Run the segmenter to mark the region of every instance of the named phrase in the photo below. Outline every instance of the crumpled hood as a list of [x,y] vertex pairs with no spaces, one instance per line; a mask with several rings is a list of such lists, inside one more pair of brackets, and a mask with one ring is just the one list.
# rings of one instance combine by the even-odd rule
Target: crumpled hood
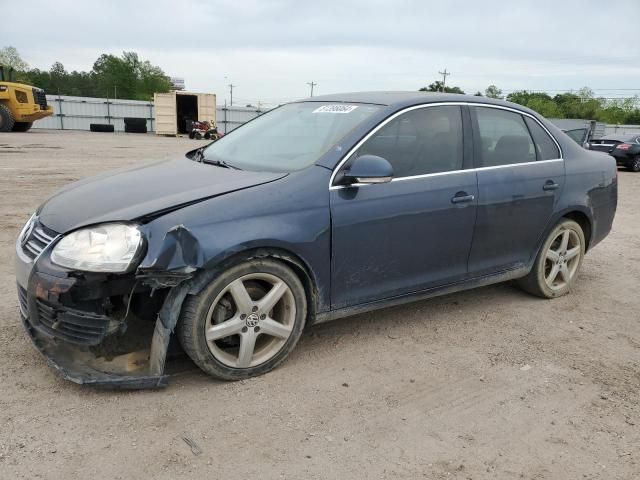
[[287,173],[253,172],[229,169],[196,162],[183,158],[110,172],[73,183],[60,190],[40,207],[37,214],[41,222],[47,227],[59,233],[64,233],[85,225],[113,221],[129,221],[161,212],[172,210],[179,206],[273,181],[284,177]]

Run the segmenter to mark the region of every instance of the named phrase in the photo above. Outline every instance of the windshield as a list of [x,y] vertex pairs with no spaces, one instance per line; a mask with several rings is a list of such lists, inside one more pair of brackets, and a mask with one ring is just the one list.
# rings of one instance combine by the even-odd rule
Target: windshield
[[203,151],[203,161],[221,162],[233,167],[245,170],[280,172],[288,172],[302,169],[314,163],[325,153],[356,126],[381,108],[379,105],[311,102],[303,102],[284,105],[261,116],[212,144]]

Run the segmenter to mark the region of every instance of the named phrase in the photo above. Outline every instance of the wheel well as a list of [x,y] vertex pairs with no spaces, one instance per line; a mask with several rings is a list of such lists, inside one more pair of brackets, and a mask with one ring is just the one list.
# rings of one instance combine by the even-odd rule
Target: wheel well
[[566,214],[563,217],[574,221],[579,224],[583,231],[585,238],[586,247],[585,245],[585,251],[588,250],[590,244],[592,232],[592,228],[591,223],[587,215],[582,212],[578,211],[574,211]]
[[[227,258],[213,270],[218,273],[221,270],[225,270],[244,261],[257,258],[272,258],[283,262],[293,270],[303,284],[307,298],[308,324],[313,323],[317,311],[318,303],[318,294],[317,287],[308,267],[304,261],[296,255],[284,249],[276,248],[257,248],[240,252]],[[212,280],[206,272],[198,283],[200,287],[203,287]]]

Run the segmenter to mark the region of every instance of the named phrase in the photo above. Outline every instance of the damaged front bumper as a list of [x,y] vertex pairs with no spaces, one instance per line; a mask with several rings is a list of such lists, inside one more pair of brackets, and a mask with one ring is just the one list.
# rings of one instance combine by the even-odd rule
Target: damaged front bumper
[[44,226],[37,224],[22,243],[20,239],[16,245],[16,276],[21,319],[30,338],[52,367],[64,378],[76,383],[112,388],[128,389],[157,388],[167,386],[168,380],[165,365],[171,334],[176,324],[182,303],[188,292],[187,276],[169,276],[169,280],[156,277],[137,278],[134,274],[127,275],[89,274],[69,271],[50,263],[49,252],[59,238],[55,232],[48,231]]
[[119,356],[117,360],[99,362],[99,359],[87,352],[44,335],[35,328],[25,316],[21,315],[24,326],[35,346],[46,359],[49,365],[65,379],[75,383],[118,389],[133,389],[156,388],[165,387],[168,383],[168,376],[162,373],[152,374],[149,367],[149,354],[145,352],[136,352],[126,355]]

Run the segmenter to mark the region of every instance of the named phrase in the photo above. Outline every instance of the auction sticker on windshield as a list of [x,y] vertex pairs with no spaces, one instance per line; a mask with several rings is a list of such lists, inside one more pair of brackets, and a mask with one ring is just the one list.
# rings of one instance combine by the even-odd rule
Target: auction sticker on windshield
[[355,105],[348,105],[338,104],[336,105],[325,105],[316,109],[311,113],[349,113],[359,107]]

